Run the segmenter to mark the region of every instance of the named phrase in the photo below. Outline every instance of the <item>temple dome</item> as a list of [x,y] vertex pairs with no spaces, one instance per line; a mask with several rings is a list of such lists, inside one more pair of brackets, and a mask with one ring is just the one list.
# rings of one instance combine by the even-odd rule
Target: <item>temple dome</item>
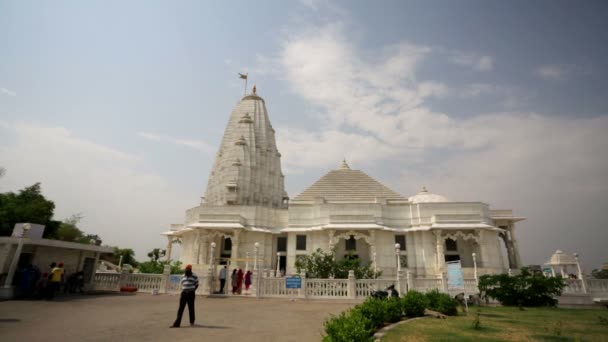
[[352,170],[344,159],[340,165],[339,169],[331,171],[319,179],[295,198],[294,201],[305,200],[312,200],[321,197],[329,201],[374,201],[378,198],[395,199],[405,199],[404,197],[379,182],[360,170]]
[[432,203],[449,202],[449,199],[441,195],[436,194],[428,192],[429,191],[425,188],[427,187],[422,187],[421,191],[417,194],[408,198],[409,201],[415,204],[418,203]]

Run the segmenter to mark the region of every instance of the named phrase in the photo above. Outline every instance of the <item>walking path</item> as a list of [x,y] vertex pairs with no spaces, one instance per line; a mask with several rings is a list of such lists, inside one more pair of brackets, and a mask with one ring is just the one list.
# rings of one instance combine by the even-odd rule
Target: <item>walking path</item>
[[188,323],[188,309],[185,310],[181,329],[168,329],[176,315],[179,297],[170,295],[155,296],[144,294],[129,295],[119,294],[105,294],[64,297],[54,301],[8,301],[0,302],[0,341],[194,341],[234,341],[242,339],[256,341],[321,341],[323,322],[330,314],[336,314],[354,305],[345,303],[310,301],[292,301],[281,299],[267,299],[219,297],[209,298],[198,296],[196,300],[196,327],[190,327]]

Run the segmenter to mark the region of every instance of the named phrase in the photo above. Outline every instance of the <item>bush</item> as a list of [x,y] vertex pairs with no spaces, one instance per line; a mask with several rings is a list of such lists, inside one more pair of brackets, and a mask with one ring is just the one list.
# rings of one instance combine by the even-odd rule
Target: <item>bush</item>
[[[389,321],[388,318],[389,315],[387,305],[387,300],[376,299],[372,298],[368,298],[365,302],[361,304],[356,306],[354,310],[358,311],[365,317],[370,320],[370,329],[376,330],[384,325],[384,323]],[[399,307],[399,313],[401,313],[401,309]]]
[[449,316],[457,315],[457,301],[448,294],[439,292],[436,288],[426,293],[426,297],[429,301],[428,308],[435,311],[442,313]]
[[403,310],[401,300],[398,298],[390,298],[385,301],[386,314],[385,316],[386,322],[390,323],[394,323],[400,321],[403,316]]
[[326,335],[322,338],[324,342],[356,342],[373,341],[372,337],[375,329],[370,328],[372,325],[371,321],[363,315],[361,311],[357,309],[353,309],[342,313],[337,316],[335,316],[324,322],[324,326]]
[[533,274],[526,268],[522,268],[521,273],[515,276],[510,276],[506,274],[481,276],[479,282],[479,289],[483,297],[489,297],[498,300],[502,305],[511,306],[554,306],[558,303],[555,297],[560,296],[565,285],[561,277],[546,277],[541,274]]
[[411,317],[419,317],[424,315],[424,311],[429,305],[429,301],[427,297],[423,294],[417,291],[412,290],[407,292],[405,296],[401,298],[402,311],[406,316]]

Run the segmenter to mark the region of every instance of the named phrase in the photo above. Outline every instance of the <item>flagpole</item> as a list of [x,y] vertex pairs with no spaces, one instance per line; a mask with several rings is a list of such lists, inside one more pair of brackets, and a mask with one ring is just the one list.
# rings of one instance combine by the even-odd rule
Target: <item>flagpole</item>
[[248,74],[246,74],[245,83],[244,96],[246,96],[246,92],[248,79]]

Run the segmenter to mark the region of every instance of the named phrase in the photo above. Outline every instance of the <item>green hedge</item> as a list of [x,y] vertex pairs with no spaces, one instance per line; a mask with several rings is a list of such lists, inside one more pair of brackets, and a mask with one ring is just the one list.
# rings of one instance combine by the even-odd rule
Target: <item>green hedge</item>
[[386,324],[397,322],[404,316],[411,317],[422,317],[426,308],[448,315],[457,315],[457,301],[448,295],[437,290],[433,290],[425,294],[415,291],[410,291],[404,296],[400,298],[377,299],[369,298],[363,303],[351,309],[329,319],[324,322],[325,334],[322,341],[331,342],[371,341],[374,333]]
[[[451,309],[456,307],[456,301],[448,295],[437,292],[431,292],[426,295],[416,291],[409,291],[406,295],[400,298],[377,299],[369,298],[363,303],[356,306],[352,309],[330,318],[324,322],[325,334],[323,341],[332,342],[371,341],[374,333],[387,324],[399,321],[403,316],[412,317],[418,317],[423,316],[425,308],[430,308],[448,315],[457,313]],[[435,307],[430,307],[432,303]]]
[[457,310],[458,302],[448,294],[439,292],[436,288],[426,293],[426,297],[429,301],[427,308],[444,314],[450,316],[457,314]]

